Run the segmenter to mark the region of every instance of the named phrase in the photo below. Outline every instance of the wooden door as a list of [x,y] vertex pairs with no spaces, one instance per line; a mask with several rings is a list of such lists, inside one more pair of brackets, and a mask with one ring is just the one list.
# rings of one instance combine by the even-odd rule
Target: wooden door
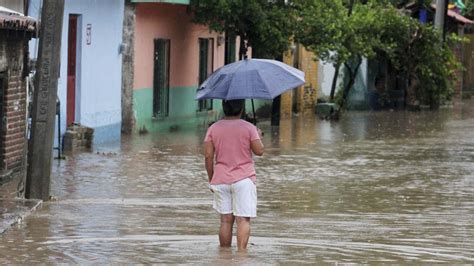
[[76,55],[77,47],[77,21],[78,15],[69,15],[68,41],[68,50],[67,73],[67,101],[66,105],[67,111],[66,118],[67,116],[67,125],[70,125],[75,122],[75,114],[76,106],[75,108],[76,100],[76,69],[77,53]]

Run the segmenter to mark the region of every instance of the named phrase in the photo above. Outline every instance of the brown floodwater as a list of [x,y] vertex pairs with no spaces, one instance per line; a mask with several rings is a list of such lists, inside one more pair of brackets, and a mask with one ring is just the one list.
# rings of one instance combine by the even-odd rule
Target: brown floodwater
[[54,161],[52,191],[57,200],[44,203],[43,207],[0,237],[0,263],[185,263],[213,264],[310,263],[345,263],[400,262],[423,263],[474,263],[474,102],[470,101],[454,108],[419,112],[347,112],[339,122],[321,121],[313,117],[297,117],[282,122],[280,127],[271,127],[266,121],[259,124],[265,133],[266,155],[256,159],[258,187],[258,217],[252,221],[252,234],[247,254],[237,253],[236,248],[222,249],[218,247],[218,216],[211,207],[212,194],[207,187],[201,147],[204,130],[182,130],[149,134],[144,136],[123,137],[121,143],[96,147],[94,152],[81,152],[63,161]]

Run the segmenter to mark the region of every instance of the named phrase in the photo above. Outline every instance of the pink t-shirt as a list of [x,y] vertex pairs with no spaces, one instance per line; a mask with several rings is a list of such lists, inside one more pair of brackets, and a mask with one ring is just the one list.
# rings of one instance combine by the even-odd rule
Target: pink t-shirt
[[204,142],[212,141],[215,151],[215,158],[214,173],[210,184],[231,184],[246,178],[251,178],[255,183],[256,177],[251,148],[251,141],[260,139],[257,129],[253,124],[241,119],[227,120],[223,119],[216,122],[209,127]]

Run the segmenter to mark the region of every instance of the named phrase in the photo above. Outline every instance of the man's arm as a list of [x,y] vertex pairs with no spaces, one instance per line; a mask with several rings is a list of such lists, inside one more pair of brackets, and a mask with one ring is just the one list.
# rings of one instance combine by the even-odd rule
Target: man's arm
[[208,176],[209,183],[210,182],[211,182],[214,170],[214,147],[212,141],[208,141],[206,142],[205,143],[205,152],[204,150],[205,158],[205,165]]

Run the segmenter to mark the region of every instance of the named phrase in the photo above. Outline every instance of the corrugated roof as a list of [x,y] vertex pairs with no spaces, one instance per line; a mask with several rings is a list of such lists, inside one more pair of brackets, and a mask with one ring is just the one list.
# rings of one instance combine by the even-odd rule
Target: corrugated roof
[[459,22],[466,24],[473,24],[474,22],[474,21],[471,20],[459,14],[452,10],[448,10],[448,16],[452,17],[453,18]]
[[6,8],[0,5],[0,29],[16,30],[20,31],[35,32],[37,31],[37,21],[34,19],[12,10]]
[[[454,19],[458,22],[465,24],[474,24],[474,21],[471,20],[463,16],[452,10],[449,10],[448,8],[447,15],[450,17]],[[431,7],[435,9],[436,9],[436,4],[432,4]]]

